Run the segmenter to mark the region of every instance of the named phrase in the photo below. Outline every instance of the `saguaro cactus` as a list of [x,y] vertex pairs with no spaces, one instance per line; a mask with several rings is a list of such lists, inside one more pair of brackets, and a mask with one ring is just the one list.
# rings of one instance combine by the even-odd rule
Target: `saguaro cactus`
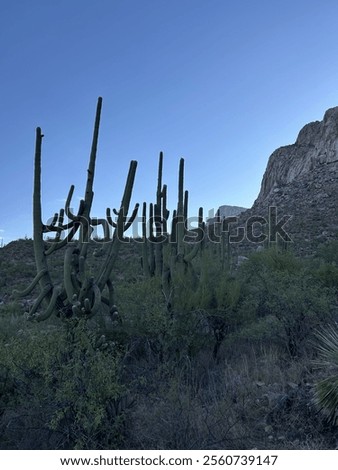
[[[131,162],[123,196],[119,210],[113,210],[117,217],[117,222],[112,220],[110,208],[107,209],[106,219],[91,218],[91,211],[94,194],[93,187],[102,102],[102,98],[98,98],[93,137],[87,174],[87,180],[84,199],[80,201],[78,212],[74,214],[70,208],[74,189],[72,184],[65,204],[65,208],[55,215],[51,223],[45,226],[42,221],[41,198],[41,161],[42,135],[41,128],[37,127],[36,134],[33,203],[33,240],[37,274],[30,286],[17,295],[26,296],[39,284],[40,292],[29,313],[29,318],[33,318],[39,321],[46,319],[54,312],[64,317],[83,315],[88,318],[104,310],[113,313],[116,309],[114,302],[114,291],[110,276],[116,260],[124,232],[129,228],[136,216],[138,208],[138,204],[134,207],[131,217],[127,220],[137,165],[136,161]],[[100,224],[104,227],[104,241],[108,247],[101,269],[96,278],[89,275],[87,267],[88,245],[95,226]],[[50,273],[48,262],[49,255],[65,246],[63,281],[58,285],[53,283]],[[47,249],[43,234],[55,232],[55,238],[49,240],[50,245]],[[115,230],[110,238],[109,226]],[[45,303],[45,309],[39,312],[42,303]],[[65,224],[64,220],[65,214],[70,221]],[[74,238],[78,233],[78,239]]]
[[188,225],[188,204],[189,194],[187,190],[184,191],[184,160],[182,157],[179,165],[178,198],[177,209],[173,218],[172,227],[172,237],[173,257],[174,265],[173,270],[179,264],[183,265],[191,262],[197,255],[203,246],[205,235],[205,224],[203,221],[203,208],[199,207],[198,226],[195,231],[190,231]]
[[169,211],[167,208],[167,185],[162,185],[163,165],[163,153],[160,151],[159,160],[156,199],[156,204],[149,204],[149,235],[147,238],[147,207],[146,203],[143,204],[142,221],[142,241],[143,245],[142,250],[142,260],[143,270],[146,277],[155,276],[161,276],[163,271],[163,248],[168,240],[168,231],[167,226],[169,215]]

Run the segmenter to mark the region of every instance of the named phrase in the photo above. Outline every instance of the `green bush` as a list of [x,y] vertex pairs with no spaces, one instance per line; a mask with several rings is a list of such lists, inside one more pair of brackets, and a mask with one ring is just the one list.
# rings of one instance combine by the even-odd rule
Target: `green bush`
[[120,361],[112,345],[105,343],[104,338],[98,340],[95,335],[89,331],[85,323],[80,322],[69,325],[68,329],[60,330],[50,326],[42,330],[35,325],[20,332],[9,340],[0,351],[1,376],[6,378],[1,397],[1,408],[4,413],[0,423],[1,438],[4,448],[26,448],[100,449],[109,448],[119,448],[123,443],[124,412],[120,405],[127,390],[119,383]]
[[314,276],[323,287],[332,289],[337,290],[338,288],[338,267],[334,264],[324,262],[326,263],[321,263],[319,267],[314,270]]
[[278,320],[279,326],[271,338],[284,345],[291,356],[295,357],[302,353],[313,330],[333,318],[335,302],[334,292],[320,284],[307,265],[289,253],[279,253],[274,250],[267,250],[266,252],[253,254],[237,275],[242,283],[243,297],[240,310],[246,312],[248,323],[255,323],[258,319],[273,316]]

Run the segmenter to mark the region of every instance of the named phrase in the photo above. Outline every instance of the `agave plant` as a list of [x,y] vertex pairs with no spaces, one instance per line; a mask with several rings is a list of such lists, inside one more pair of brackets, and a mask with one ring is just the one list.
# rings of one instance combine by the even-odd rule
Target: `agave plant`
[[334,324],[317,333],[317,337],[319,341],[317,347],[319,355],[315,363],[319,368],[324,369],[329,373],[328,377],[318,382],[315,387],[315,402],[318,407],[326,417],[328,421],[334,425],[338,425],[338,324]]

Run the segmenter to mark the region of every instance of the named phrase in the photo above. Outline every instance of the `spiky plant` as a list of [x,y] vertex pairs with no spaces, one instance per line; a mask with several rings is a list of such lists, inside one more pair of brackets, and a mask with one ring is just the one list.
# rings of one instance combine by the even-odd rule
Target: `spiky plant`
[[[71,201],[74,191],[74,185],[71,186],[64,208],[54,215],[52,222],[48,224],[42,223],[41,182],[41,164],[42,142],[43,135],[40,126],[36,130],[36,141],[34,167],[33,220],[33,242],[37,272],[36,276],[28,288],[22,291],[16,291],[16,295],[23,297],[31,293],[36,286],[40,286],[40,293],[28,314],[28,319],[40,321],[45,320],[55,313],[63,318],[68,318],[73,316],[90,318],[98,313],[110,312],[108,317],[116,313],[116,307],[114,301],[114,288],[110,277],[118,255],[121,242],[125,232],[131,225],[136,217],[139,205],[137,203],[129,219],[128,214],[133,188],[137,165],[137,161],[131,161],[127,179],[119,210],[112,209],[117,218],[115,223],[109,206],[106,212],[106,218],[100,218],[92,217],[91,212],[94,195],[93,189],[102,101],[99,96],[97,105],[92,144],[87,173],[87,180],[84,199],[81,200],[77,214],[71,210]],[[94,230],[97,225],[102,225],[105,237],[104,241],[107,247],[105,259],[97,275],[93,278],[87,267],[88,245]],[[52,279],[48,256],[66,246],[64,258],[64,277],[61,285],[56,285]],[[56,233],[54,238],[49,239],[49,244],[47,248],[43,234]],[[64,223],[65,215],[69,218],[69,223]],[[110,237],[110,227],[114,227],[113,233]],[[39,308],[45,302],[45,309]]]
[[318,382],[315,387],[315,403],[330,423],[334,425],[338,425],[338,323],[327,327],[321,331],[317,333],[318,343],[317,349],[319,354],[315,364],[320,368],[326,370],[329,375],[324,379]]

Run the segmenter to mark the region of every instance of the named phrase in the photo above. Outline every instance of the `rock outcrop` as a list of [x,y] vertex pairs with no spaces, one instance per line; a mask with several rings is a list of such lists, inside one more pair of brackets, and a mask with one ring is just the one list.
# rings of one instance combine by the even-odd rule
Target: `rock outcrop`
[[[256,216],[262,216],[268,220],[269,208],[275,207],[277,212],[277,219],[280,220],[283,216],[290,217],[284,228],[292,240],[290,244],[298,254],[311,255],[315,253],[319,245],[333,239],[338,239],[338,106],[325,112],[323,121],[318,121],[308,124],[301,130],[295,143],[278,149],[271,155],[262,181],[260,192],[252,208],[239,215],[239,226],[245,227]],[[246,238],[243,243],[237,245],[238,250],[244,252],[257,248],[258,244],[250,242]]]
[[277,192],[293,181],[306,175],[317,171],[320,166],[329,164],[338,169],[338,107],[329,109],[325,114],[323,121],[316,121],[305,125],[299,134],[295,144],[282,147],[273,152],[269,159],[269,161],[262,182],[261,189],[256,202],[259,203],[272,196],[274,192]]
[[247,208],[242,207],[238,206],[226,205],[221,205],[216,212],[215,217],[210,218],[206,221],[208,225],[215,223],[219,217],[222,219],[233,216],[236,216],[243,212],[247,210]]

